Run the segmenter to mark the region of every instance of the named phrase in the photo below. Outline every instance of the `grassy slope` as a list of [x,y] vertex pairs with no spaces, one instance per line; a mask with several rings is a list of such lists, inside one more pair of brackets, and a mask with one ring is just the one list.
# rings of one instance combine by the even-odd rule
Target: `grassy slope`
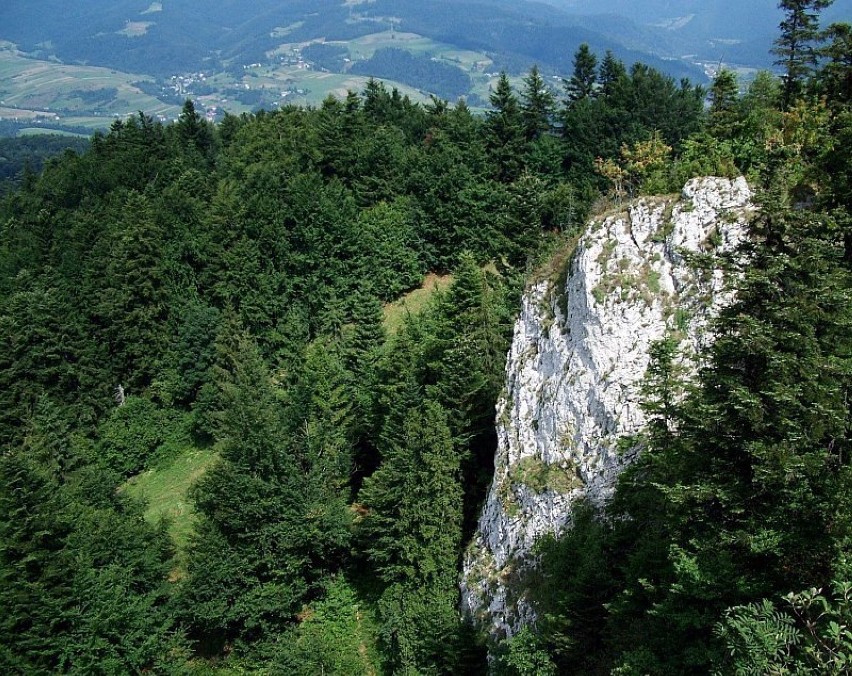
[[448,288],[452,281],[452,275],[440,276],[431,272],[424,280],[421,286],[405,295],[396,301],[384,305],[384,326],[388,336],[396,333],[402,325],[406,317],[411,314],[416,314],[420,312],[435,293]]
[[176,458],[144,472],[130,479],[123,487],[129,495],[143,499],[147,502],[146,518],[155,523],[164,517],[169,520],[169,532],[179,552],[186,546],[190,534],[194,528],[195,515],[187,495],[190,486],[202,476],[218,456],[213,450],[207,449],[191,448]]
[[[7,117],[29,118],[41,113],[53,115],[58,110],[63,121],[76,124],[87,122],[93,126],[105,126],[110,123],[114,114],[123,115],[142,110],[151,115],[163,115],[169,118],[176,117],[180,111],[178,106],[167,104],[140,91],[133,83],[150,78],[120,72],[105,68],[62,64],[28,58],[8,43],[0,43],[0,115]],[[73,92],[85,91],[90,92],[113,88],[117,90],[115,98],[99,108],[99,116],[92,115],[89,107]]]

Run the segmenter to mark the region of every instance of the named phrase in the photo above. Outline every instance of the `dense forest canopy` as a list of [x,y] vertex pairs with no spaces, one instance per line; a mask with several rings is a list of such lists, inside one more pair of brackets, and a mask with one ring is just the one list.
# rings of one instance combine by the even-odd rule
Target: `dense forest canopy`
[[[187,101],[178,122],[165,126],[140,113],[48,163],[0,203],[0,581],[0,664],[7,673],[485,673],[489,648],[495,673],[844,673],[850,660],[850,378],[852,374],[852,187],[852,65],[848,24],[818,30],[822,0],[784,0],[784,15],[813,17],[813,32],[797,37],[786,23],[775,46],[787,81],[760,73],[744,92],[732,72],[720,72],[709,91],[581,46],[558,93],[533,68],[517,91],[501,76],[485,117],[437,98],[422,106],[372,80],[363,91],[313,107],[230,117],[213,127]],[[542,545],[532,601],[542,621],[495,646],[458,613],[457,569],[493,470],[493,417],[519,294],[534,267],[578,235],[590,211],[644,192],[672,192],[694,175],[746,175],[761,193],[736,300],[718,319],[706,367],[692,385],[680,380],[671,340],[658,344],[646,384],[646,405],[653,418],[640,460],[626,473],[606,514],[578,513],[572,532]],[[185,500],[167,521],[156,521],[136,492],[144,481]],[[419,289],[427,271],[449,283]]]

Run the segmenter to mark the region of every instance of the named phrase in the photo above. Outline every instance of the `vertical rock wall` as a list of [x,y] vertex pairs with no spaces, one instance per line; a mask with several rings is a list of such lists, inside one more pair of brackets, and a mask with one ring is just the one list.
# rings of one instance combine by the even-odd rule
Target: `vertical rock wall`
[[465,557],[462,581],[463,608],[495,639],[512,634],[523,624],[535,619],[518,574],[530,561],[536,538],[570,527],[573,502],[583,497],[600,506],[611,494],[619,471],[639,452],[629,438],[642,430],[645,420],[640,404],[640,388],[648,363],[649,345],[668,334],[680,337],[683,354],[693,354],[705,340],[708,321],[726,299],[721,271],[701,269],[690,254],[709,254],[732,250],[744,234],[752,196],[744,179],[701,178],[688,182],[679,198],[647,198],[633,202],[620,213],[590,222],[566,268],[531,286],[525,294],[506,368],[506,388],[497,406],[498,447],[494,478],[473,540]]

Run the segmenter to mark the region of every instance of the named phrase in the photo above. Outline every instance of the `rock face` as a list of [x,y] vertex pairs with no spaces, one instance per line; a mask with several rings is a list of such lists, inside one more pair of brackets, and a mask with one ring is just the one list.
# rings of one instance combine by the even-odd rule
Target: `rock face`
[[693,255],[731,251],[743,236],[751,207],[751,193],[744,179],[701,178],[688,182],[679,198],[647,198],[631,203],[623,212],[591,222],[567,261],[526,291],[506,367],[506,388],[497,405],[498,446],[494,477],[474,539],[465,556],[461,586],[464,609],[494,638],[510,635],[535,618],[517,573],[533,563],[531,555],[537,537],[570,528],[573,504],[582,497],[599,506],[611,496],[618,473],[639,452],[633,436],[642,430],[645,420],[640,404],[640,388],[649,360],[649,345],[669,334],[681,339],[681,353],[692,356],[707,339],[707,322],[726,300],[722,272],[697,265]]

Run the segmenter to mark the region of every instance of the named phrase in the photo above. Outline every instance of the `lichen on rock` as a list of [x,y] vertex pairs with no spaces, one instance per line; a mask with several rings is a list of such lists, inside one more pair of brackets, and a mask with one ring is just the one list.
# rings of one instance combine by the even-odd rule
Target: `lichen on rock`
[[683,355],[695,355],[707,340],[708,321],[730,297],[721,269],[701,269],[691,261],[694,256],[733,251],[744,235],[751,210],[751,193],[745,179],[708,178],[690,180],[679,197],[638,199],[616,214],[592,221],[581,236],[565,274],[532,283],[524,295],[506,368],[506,388],[496,407],[498,443],[493,481],[473,540],[465,556],[461,581],[463,609],[495,639],[515,633],[522,625],[535,620],[533,609],[526,601],[520,573],[535,563],[531,553],[538,537],[570,528],[573,503],[582,498],[599,507],[611,496],[618,473],[640,452],[635,440],[645,424],[640,392],[651,344],[669,334],[680,338]]

